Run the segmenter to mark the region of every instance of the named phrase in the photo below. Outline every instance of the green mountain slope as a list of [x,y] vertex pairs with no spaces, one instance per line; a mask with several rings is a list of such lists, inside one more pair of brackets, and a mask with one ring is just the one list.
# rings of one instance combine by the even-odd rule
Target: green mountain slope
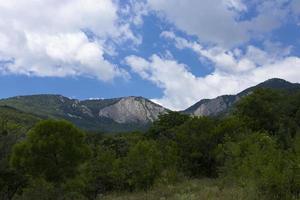
[[16,109],[11,107],[5,106],[0,106],[0,117],[1,123],[5,123],[6,126],[8,126],[8,128],[20,131],[25,133],[28,130],[32,127],[35,126],[33,125],[42,119],[42,118]]

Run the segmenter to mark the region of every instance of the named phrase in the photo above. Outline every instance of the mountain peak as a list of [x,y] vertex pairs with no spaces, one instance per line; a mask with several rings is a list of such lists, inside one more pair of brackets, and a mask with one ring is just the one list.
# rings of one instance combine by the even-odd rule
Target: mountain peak
[[298,84],[292,83],[287,81],[283,79],[277,78],[271,78],[273,79],[269,79],[257,85],[256,87],[262,87],[262,86],[276,89],[280,89],[280,88],[284,89],[292,87],[293,88],[298,85],[300,84]]
[[167,109],[166,109],[159,105],[154,103],[147,99],[142,97],[128,96],[130,97],[126,97],[122,98],[117,102],[100,110],[99,112],[99,116],[102,117],[106,117],[112,119],[117,122],[120,123],[141,123],[145,124],[153,121],[158,118],[159,114],[167,112]]
[[239,99],[249,94],[258,88],[276,89],[289,91],[300,90],[300,84],[296,83],[291,83],[283,79],[277,78],[272,78],[257,85],[249,88],[241,92],[236,95],[225,95],[217,97],[213,99],[207,99],[201,100],[187,109],[183,111],[185,113],[197,116],[214,116],[218,115],[222,113],[226,113]]
[[292,90],[296,90],[300,88],[300,84],[296,83],[292,83],[287,81],[283,79],[277,78],[271,78],[273,79],[269,79],[255,86],[249,88],[243,91],[238,94],[237,95],[241,97],[242,96],[246,95],[258,88],[273,89],[286,90],[290,91]]

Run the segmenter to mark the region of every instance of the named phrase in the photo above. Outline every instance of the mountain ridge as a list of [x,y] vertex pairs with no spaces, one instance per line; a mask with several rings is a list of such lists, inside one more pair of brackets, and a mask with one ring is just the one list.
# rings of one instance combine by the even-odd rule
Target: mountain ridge
[[29,95],[12,97],[0,100],[0,105],[12,107],[24,112],[32,114],[46,118],[65,119],[70,121],[82,128],[92,130],[101,130],[107,132],[113,132],[137,130],[142,130],[155,120],[156,120],[161,113],[165,113],[169,110],[145,98],[132,96],[128,97],[114,98],[110,99],[84,100],[73,99],[60,95],[42,94],[40,95]]
[[300,90],[300,84],[298,83],[292,83],[280,78],[273,78],[265,81],[254,86],[248,88],[240,92],[235,95],[222,95],[212,99],[203,99],[197,102],[188,108],[180,112],[187,114],[195,116],[217,116],[230,110],[236,102],[237,102],[242,98],[252,93],[255,89],[262,88],[269,89],[284,90],[291,91],[296,90]]
[[[140,130],[145,130],[151,123],[157,119],[159,115],[169,112],[170,110],[146,98],[139,96],[130,96],[107,99],[92,99],[80,100],[67,97],[57,94],[38,94],[36,95],[29,95],[17,96],[4,99],[0,99],[0,106],[7,106],[32,115],[37,116],[43,119],[47,118],[64,119],[72,122],[83,129],[92,130],[100,130],[106,132],[120,132]],[[195,116],[217,116],[227,112],[232,108],[237,101],[245,96],[251,94],[256,88],[265,88],[289,90],[300,90],[300,83],[291,83],[282,79],[274,78],[261,83],[255,86],[247,88],[235,95],[224,95],[211,99],[203,99],[181,112],[187,114]]]

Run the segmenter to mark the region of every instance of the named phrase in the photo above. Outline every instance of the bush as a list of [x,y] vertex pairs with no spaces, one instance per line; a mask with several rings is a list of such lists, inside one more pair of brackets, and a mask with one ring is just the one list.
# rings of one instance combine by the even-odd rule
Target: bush
[[162,164],[161,155],[157,145],[154,141],[142,141],[139,142],[129,150],[128,156],[121,160],[124,163],[120,164],[119,162],[119,169],[125,173],[125,181],[128,186],[130,190],[147,189],[152,186],[156,178],[160,176],[162,169]]
[[263,133],[256,133],[243,137],[245,138],[238,141],[227,141],[223,147],[223,152],[226,159],[225,165],[222,171],[225,178],[227,180],[233,181],[244,187],[254,187],[261,196],[261,198],[274,199],[291,199],[294,195],[293,189],[294,185],[293,182],[295,174],[293,170],[291,170],[291,163],[292,161],[287,153],[278,148],[278,146],[275,140],[267,134]]
[[84,178],[86,183],[83,190],[85,195],[86,196],[90,199],[95,199],[100,195],[107,192],[112,190],[115,189],[115,185],[117,184],[113,178],[114,162],[116,162],[116,153],[110,149],[107,149],[99,145],[98,146],[94,151],[90,160],[84,170]]

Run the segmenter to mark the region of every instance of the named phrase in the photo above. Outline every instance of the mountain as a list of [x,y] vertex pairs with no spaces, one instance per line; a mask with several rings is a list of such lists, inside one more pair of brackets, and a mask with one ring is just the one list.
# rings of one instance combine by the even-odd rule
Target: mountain
[[139,123],[146,124],[150,122],[152,122],[157,119],[160,113],[165,113],[166,109],[152,102],[151,101],[141,97],[127,97],[121,99],[117,102],[104,108],[99,111],[99,116],[104,117],[110,118],[119,123]]
[[[91,130],[107,132],[123,132],[137,130],[144,130],[161,114],[168,112],[167,109],[145,98],[132,96],[119,98],[86,100],[81,101],[76,99],[72,99],[59,95],[54,95],[47,94],[43,95],[37,95],[19,96],[0,100],[0,117],[9,118],[15,118],[12,116],[18,116],[14,119],[24,124],[32,124],[41,119],[51,118],[58,119],[64,119],[72,122],[79,127],[87,130]],[[300,90],[300,84],[295,83],[291,83],[281,79],[271,79],[252,87],[251,87],[235,95],[225,95],[212,99],[203,99],[182,112],[194,116],[215,116],[227,113],[238,100],[249,94],[258,88],[268,88],[294,91],[295,90]],[[29,122],[25,121],[21,119],[29,120]]]
[[152,122],[157,119],[160,113],[166,113],[168,110],[157,104],[149,100],[142,97],[129,97],[109,99],[86,100],[82,101],[76,99],[72,99],[59,95],[32,95],[28,96],[19,96],[0,100],[0,106],[8,106],[19,110],[23,112],[28,113],[44,118],[67,119],[83,129],[92,130],[99,130],[107,132],[116,132],[136,130],[140,130],[144,129]]
[[215,116],[228,112],[237,101],[243,97],[252,93],[255,89],[262,88],[293,91],[296,90],[300,90],[300,84],[296,83],[291,83],[282,79],[274,78],[275,79],[270,79],[253,87],[251,87],[235,95],[225,95],[217,97],[213,99],[205,99],[201,100],[195,104],[183,111],[182,112],[190,115],[197,116]]
[[14,131],[18,130],[18,133],[25,133],[39,121],[43,118],[41,118],[39,117],[16,109],[11,107],[5,106],[0,106],[0,126],[7,126],[8,129],[13,129]]

